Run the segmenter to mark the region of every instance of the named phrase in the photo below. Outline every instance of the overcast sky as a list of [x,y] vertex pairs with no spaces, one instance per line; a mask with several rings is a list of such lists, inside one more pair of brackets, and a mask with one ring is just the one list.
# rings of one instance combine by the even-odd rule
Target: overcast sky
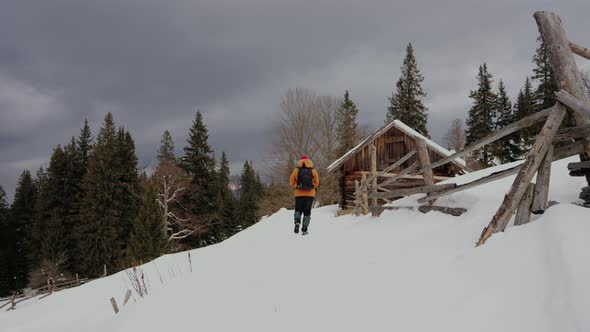
[[[172,132],[179,154],[186,141],[186,134],[197,108],[202,111],[210,133],[210,143],[217,153],[227,152],[232,163],[232,171],[238,172],[245,159],[261,161],[269,152],[269,137],[282,94],[289,88],[307,87],[321,94],[342,95],[346,88],[359,107],[359,123],[375,128],[382,125],[389,97],[397,78],[407,42],[412,42],[423,75],[429,113],[429,130],[434,140],[440,142],[452,119],[465,118],[469,107],[468,92],[474,87],[477,68],[485,60],[496,81],[503,79],[512,97],[532,70],[531,58],[536,47],[537,29],[532,15],[535,10],[551,10],[560,13],[569,38],[590,47],[589,1],[437,1],[245,0],[1,0],[0,5],[0,183],[12,197],[18,175],[26,168],[33,172],[47,162],[53,147],[67,142],[87,117],[95,134],[107,110],[133,134],[141,167],[153,165],[161,134],[166,128]],[[590,64],[578,59],[581,68],[590,69]]]

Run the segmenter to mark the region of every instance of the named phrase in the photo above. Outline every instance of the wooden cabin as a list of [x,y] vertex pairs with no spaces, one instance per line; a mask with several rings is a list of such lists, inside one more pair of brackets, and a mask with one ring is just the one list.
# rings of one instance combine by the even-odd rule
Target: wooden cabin
[[[398,120],[394,120],[375,132],[331,164],[328,168],[328,172],[339,172],[340,194],[339,204],[341,209],[353,209],[355,198],[355,180],[361,180],[364,173],[369,177],[372,173],[371,166],[371,157],[370,148],[373,144],[376,148],[376,170],[379,172],[398,162],[416,148],[416,139],[421,139],[425,141],[429,157],[432,163],[451,155],[451,152],[432,141]],[[434,182],[438,182],[460,174],[464,174],[469,171],[464,160],[458,158],[451,162],[433,169]],[[423,175],[409,174],[403,176],[391,184],[384,186],[385,190],[420,187],[425,185]],[[414,154],[399,166],[378,177],[378,184],[383,182],[395,176],[418,160],[418,155]],[[382,205],[388,201],[380,198],[377,204]]]

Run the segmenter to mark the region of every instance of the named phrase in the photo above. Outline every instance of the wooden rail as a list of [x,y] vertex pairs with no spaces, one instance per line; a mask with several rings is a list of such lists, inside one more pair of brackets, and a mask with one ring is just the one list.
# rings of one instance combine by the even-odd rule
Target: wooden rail
[[569,41],[569,45],[572,52],[576,54],[589,60],[590,60],[590,50],[571,41]]
[[[513,123],[477,141],[447,157],[435,162],[429,166],[433,169],[440,166],[462,157],[476,150],[501,138],[511,134],[519,130],[530,126],[548,117],[552,110],[551,108],[538,112]],[[416,174],[420,174],[425,171],[426,168],[421,168]]]

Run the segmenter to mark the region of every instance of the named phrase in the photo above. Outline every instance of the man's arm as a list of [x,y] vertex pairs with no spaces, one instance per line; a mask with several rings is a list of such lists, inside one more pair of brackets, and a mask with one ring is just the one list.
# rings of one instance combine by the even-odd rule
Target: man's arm
[[320,181],[318,172],[314,169],[313,168],[314,184],[314,188],[317,189],[319,187]]
[[290,183],[291,187],[296,188],[297,186],[297,169],[294,169],[290,177]]

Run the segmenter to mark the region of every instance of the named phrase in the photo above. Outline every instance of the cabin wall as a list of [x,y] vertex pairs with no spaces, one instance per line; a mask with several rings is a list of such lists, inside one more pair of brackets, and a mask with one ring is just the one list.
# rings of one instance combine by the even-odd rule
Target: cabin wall
[[[377,154],[377,170],[380,171],[399,160],[416,147],[415,139],[407,135],[394,127],[374,140]],[[367,172],[371,170],[370,148],[371,144],[369,144],[343,164],[340,169],[341,208],[352,208],[354,205],[355,180],[361,180],[363,171]],[[434,176],[444,176],[448,177],[453,176],[459,172],[458,167],[450,162],[433,170]],[[396,182],[386,189],[410,188],[424,185],[423,179],[404,179]],[[414,154],[409,160],[405,162],[399,167],[391,171],[391,173],[397,173],[406,168],[416,161],[418,161],[418,154]],[[429,148],[429,156],[432,163],[445,158]],[[378,178],[379,183],[386,180],[388,178]],[[385,203],[382,200],[380,204]]]

